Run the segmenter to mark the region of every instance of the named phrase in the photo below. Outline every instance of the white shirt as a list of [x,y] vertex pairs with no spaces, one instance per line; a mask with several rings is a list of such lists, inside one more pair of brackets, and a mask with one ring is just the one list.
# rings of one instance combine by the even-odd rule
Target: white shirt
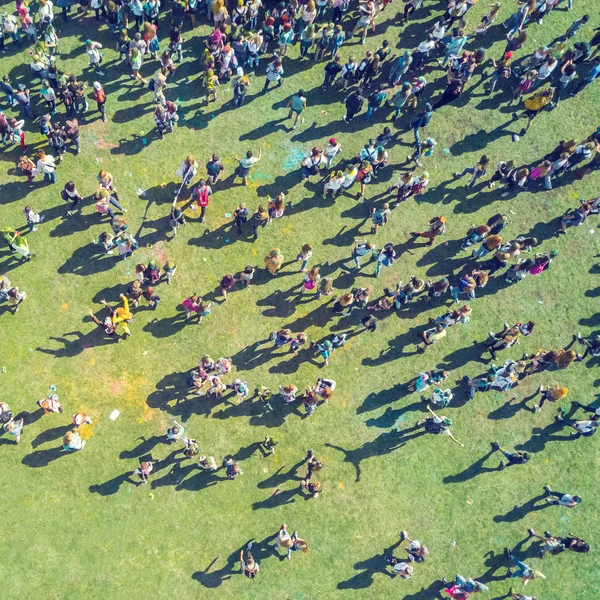
[[421,53],[426,53],[433,49],[436,43],[432,40],[427,40],[421,43],[420,43],[418,47],[418,51]]
[[50,155],[46,155],[44,160],[38,160],[37,164],[37,168],[39,172],[45,173],[53,173],[55,169],[55,163],[54,158]]
[[49,0],[47,0],[46,4],[39,7],[38,12],[39,21],[43,21],[47,17],[49,17],[49,20],[52,21],[54,17],[53,8],[53,3]]

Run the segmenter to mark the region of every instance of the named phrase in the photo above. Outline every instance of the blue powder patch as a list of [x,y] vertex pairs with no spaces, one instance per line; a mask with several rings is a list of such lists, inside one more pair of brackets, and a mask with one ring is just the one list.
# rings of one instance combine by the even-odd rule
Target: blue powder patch
[[285,171],[289,171],[297,169],[306,154],[306,152],[302,146],[296,145],[292,145],[287,154],[284,162],[283,167]]

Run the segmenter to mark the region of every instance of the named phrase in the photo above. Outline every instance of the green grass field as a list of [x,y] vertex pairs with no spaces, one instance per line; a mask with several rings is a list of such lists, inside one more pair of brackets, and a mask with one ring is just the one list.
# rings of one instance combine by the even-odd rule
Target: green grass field
[[[568,385],[568,401],[593,402],[598,382],[596,358],[529,378],[508,394],[489,392],[467,402],[461,377],[485,372],[478,343],[505,322],[536,320],[535,334],[497,358],[499,362],[541,348],[562,349],[578,331],[588,334],[598,330],[598,216],[556,238],[558,218],[581,199],[597,195],[598,176],[558,179],[552,192],[537,188],[506,198],[480,184],[470,191],[450,174],[474,164],[481,154],[522,164],[536,163],[562,139],[588,137],[600,118],[598,83],[539,117],[520,144],[510,140],[523,124],[511,124],[506,91],[485,96],[478,71],[461,101],[436,111],[427,132],[439,142],[435,154],[425,165],[432,179],[428,193],[397,208],[375,243],[405,244],[410,230],[421,229],[436,214],[448,217],[447,235],[432,248],[413,246],[375,280],[373,262],[357,273],[346,270],[354,237],[369,236],[368,206],[381,204],[411,145],[410,115],[398,121],[399,139],[389,147],[390,164],[367,190],[367,202],[357,201],[358,185],[334,201],[320,199],[321,182],[301,183],[298,164],[305,151],[335,135],[348,159],[384,127],[384,114],[344,124],[341,92],[320,90],[323,64],[298,61],[298,47],[290,50],[284,86],[260,95],[267,60],[262,60],[244,108],[230,109],[231,85],[221,86],[217,103],[203,107],[198,58],[208,26],[184,30],[184,60],[171,80],[166,99],[179,100],[181,119],[175,133],[156,140],[150,91],[131,81],[114,51],[107,26],[77,16],[65,26],[56,14],[61,46],[60,68],[93,84],[82,42],[91,37],[104,44],[108,123],[91,110],[83,119],[81,155],[68,152],[51,187],[39,182],[32,191],[15,168],[19,147],[6,147],[0,158],[0,224],[24,228],[24,204],[46,216],[38,231],[27,236],[36,258],[22,265],[2,251],[0,271],[29,295],[18,313],[0,315],[1,398],[16,412],[34,410],[51,383],[57,386],[65,414],[44,416],[26,427],[19,447],[0,437],[4,539],[0,554],[4,590],[13,597],[49,598],[401,598],[423,600],[437,597],[441,579],[459,573],[485,581],[491,587],[485,598],[505,598],[510,586],[502,550],[523,541],[529,528],[582,535],[593,545],[589,555],[564,554],[540,560],[527,541],[518,554],[548,577],[525,588],[541,600],[596,599],[600,581],[597,470],[600,465],[597,438],[560,441],[552,404],[539,413],[516,408],[542,384]],[[209,294],[223,275],[256,264],[275,246],[291,261],[305,242],[315,246],[313,262],[334,278],[336,293],[358,286],[374,285],[374,297],[412,274],[425,278],[459,274],[473,263],[459,245],[466,231],[500,211],[510,218],[506,236],[535,235],[542,250],[560,251],[549,271],[510,287],[497,275],[474,302],[471,323],[450,329],[447,339],[420,355],[414,353],[418,332],[445,308],[416,301],[406,310],[382,314],[379,331],[356,336],[322,368],[307,350],[296,359],[282,350],[257,354],[254,344],[282,326],[306,331],[312,341],[360,325],[360,313],[339,319],[320,301],[298,301],[299,265],[291,262],[274,279],[259,273],[250,289],[235,291],[199,325],[178,321],[179,303],[190,293]],[[233,357],[234,373],[254,386],[294,383],[302,390],[323,375],[337,380],[336,397],[307,420],[284,408],[276,397],[272,414],[263,414],[260,402],[210,404],[206,398],[186,397],[186,375],[204,354]],[[161,307],[155,312],[138,307],[127,342],[108,343],[86,315],[104,297],[114,305],[133,277],[136,262],[174,260],[179,267],[172,285],[160,284]],[[59,192],[70,178],[89,199],[100,167],[112,173],[141,249],[128,261],[100,254],[93,242],[107,227],[88,198],[81,216],[67,218]],[[226,164],[225,182],[216,186],[204,225],[192,214],[175,241],[165,240],[179,160],[191,152],[202,166],[215,151]],[[405,386],[420,370],[446,366],[456,400],[445,410],[464,449],[436,436],[422,436],[393,451],[401,431],[425,415],[425,404]],[[442,2],[428,2],[405,29],[396,26],[397,0],[380,16],[376,35],[363,47],[353,40],[343,45],[340,55],[357,57],[388,39],[395,50],[415,47],[442,11]],[[237,456],[245,475],[228,482],[222,470],[210,476],[163,443],[165,431],[174,417],[199,441],[201,453]],[[252,209],[279,190],[288,193],[286,216],[262,230],[259,241],[237,237],[227,217],[242,200]],[[382,555],[404,529],[429,547],[431,555],[408,582],[385,576]],[[554,10],[541,25],[531,24],[524,56],[562,33],[587,7],[577,0],[573,11]],[[85,450],[67,456],[59,451],[73,412],[86,409],[94,420]],[[280,562],[268,547],[283,521],[308,541],[311,551]],[[309,501],[297,492],[308,447],[327,465],[319,477],[326,491]],[[529,500],[541,494],[543,484],[583,496],[583,505],[572,511],[554,506],[528,512]],[[485,458],[494,439],[509,447],[522,445],[534,455],[528,465],[493,472],[499,457]],[[0,68],[15,83],[30,83],[27,48],[17,52],[9,41]],[[264,156],[246,189],[233,181],[234,157],[262,145]],[[488,57],[499,58],[504,48],[502,23],[515,4],[507,1],[488,36],[471,42],[468,47],[486,46]],[[254,583],[237,572],[238,550],[252,538],[262,566]],[[307,91],[306,123],[290,132],[284,103],[301,86]],[[127,478],[148,455],[157,462],[149,485],[136,485]],[[263,458],[256,446],[268,432],[280,438],[275,457]],[[439,95],[446,74],[428,68],[426,98]],[[35,122],[26,129],[30,153],[46,145]],[[483,0],[468,13],[471,30],[488,8]],[[596,12],[575,40],[589,39],[598,23]],[[155,74],[155,61],[144,65],[143,76]],[[115,407],[122,415],[114,422],[107,417]],[[62,105],[56,119],[65,123]],[[513,409],[503,404],[514,395]]]

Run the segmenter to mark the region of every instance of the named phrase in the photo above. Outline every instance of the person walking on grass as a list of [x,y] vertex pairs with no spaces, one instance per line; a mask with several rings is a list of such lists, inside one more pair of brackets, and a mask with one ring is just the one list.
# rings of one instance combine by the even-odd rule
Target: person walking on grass
[[502,470],[509,466],[520,464],[526,464],[530,459],[530,453],[518,451],[516,452],[509,452],[500,446],[499,442],[495,441],[491,443],[492,452],[500,452],[506,461],[502,460],[501,461],[498,467],[499,470]]
[[462,447],[465,446],[455,438],[451,432],[452,420],[445,416],[438,416],[428,404],[427,409],[431,416],[426,418],[424,421],[417,421],[415,428],[424,427],[426,433],[439,435],[441,434],[446,435],[456,443]]
[[293,116],[293,122],[290,130],[295,130],[298,122],[304,123],[304,117],[302,117],[302,112],[306,109],[307,103],[304,91],[301,88],[297,93],[292,96],[286,106],[290,109],[288,117],[290,120]]
[[555,492],[547,485],[543,488],[546,495],[546,500],[547,504],[556,505],[568,508],[574,508],[580,505],[582,498],[577,495],[573,495],[561,492]]
[[533,569],[523,562],[517,559],[509,549],[505,547],[505,556],[518,568],[514,571],[508,568],[506,576],[508,578],[521,578],[524,585],[535,579],[546,579],[545,575],[539,571]]

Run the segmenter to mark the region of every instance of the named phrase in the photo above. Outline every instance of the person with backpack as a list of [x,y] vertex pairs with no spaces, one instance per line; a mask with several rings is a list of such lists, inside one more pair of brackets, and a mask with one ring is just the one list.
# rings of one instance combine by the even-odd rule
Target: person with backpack
[[218,155],[213,154],[210,161],[206,163],[207,178],[208,184],[212,186],[216,184],[219,180],[224,169],[224,165],[220,160]]
[[462,447],[465,446],[455,438],[451,432],[452,420],[445,416],[438,416],[428,404],[427,409],[432,416],[426,418],[423,422],[417,421],[415,428],[424,427],[426,433],[438,435],[446,435],[456,443]]
[[377,256],[376,261],[376,266],[375,277],[378,278],[379,277],[382,266],[389,267],[395,262],[396,254],[393,243],[386,243],[381,250]]
[[491,448],[493,452],[500,452],[506,461],[502,460],[501,461],[498,467],[499,470],[502,470],[509,466],[520,464],[526,464],[530,459],[530,454],[526,452],[520,451],[510,452],[502,448],[498,441],[491,442]]
[[[200,222],[202,223],[205,221],[206,209],[209,203],[209,196],[212,195],[212,189],[206,183],[202,178],[194,188],[192,192],[192,198],[197,201],[197,205],[200,209]],[[194,211],[198,209],[192,205],[192,208]]]

